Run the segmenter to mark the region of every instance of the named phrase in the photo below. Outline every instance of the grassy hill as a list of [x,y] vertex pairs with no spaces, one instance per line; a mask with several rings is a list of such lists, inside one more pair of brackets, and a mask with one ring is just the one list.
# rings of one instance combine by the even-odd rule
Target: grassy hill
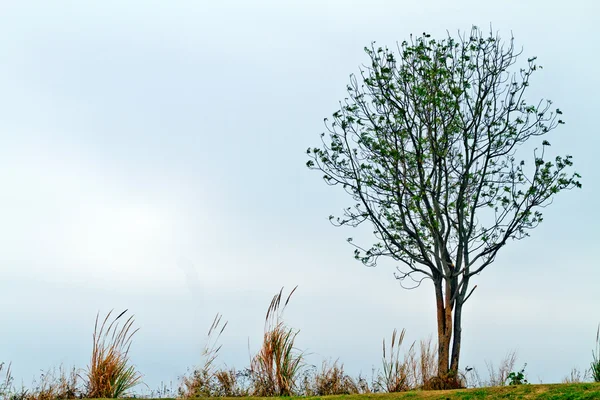
[[[555,400],[583,400],[600,399],[600,383],[580,383],[578,384],[549,384],[512,386],[440,391],[413,391],[401,393],[389,393],[332,396],[322,397],[323,399],[332,400],[421,400],[446,400],[495,399],[532,399]],[[317,400],[321,397],[304,397],[300,399]],[[251,398],[256,399],[274,399],[272,398]],[[230,398],[233,399],[240,400],[240,398]]]

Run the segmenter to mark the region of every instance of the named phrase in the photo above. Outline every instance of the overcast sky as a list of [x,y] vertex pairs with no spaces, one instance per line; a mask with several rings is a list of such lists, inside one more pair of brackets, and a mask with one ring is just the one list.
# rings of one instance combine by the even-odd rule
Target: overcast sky
[[129,308],[139,327],[130,355],[151,388],[173,380],[200,362],[200,352],[213,317],[218,311],[230,322],[222,338],[221,362],[239,369],[248,365],[248,352],[257,350],[269,301],[281,287],[298,288],[285,314],[290,325],[299,329],[298,346],[311,354],[308,360],[318,365],[325,358],[340,359],[351,374],[369,373],[381,361],[381,340],[395,329],[407,328],[407,344],[435,333],[434,297],[431,282],[414,291],[403,290],[392,276],[396,265],[388,260],[372,270],[355,261],[347,236],[370,242],[368,232],[330,226],[328,216],[353,203],[341,189],[328,187],[317,172],[306,169],[306,147],[319,145],[324,119],[337,109],[350,75],[369,60],[362,49],[372,41],[392,46],[414,34],[428,32],[438,37],[477,25],[487,30],[490,23],[506,39],[512,32],[525,57],[536,56],[544,69],[534,74],[527,100],[550,98],[564,113],[565,125],[548,135],[554,154],[573,154],[576,170],[582,174],[583,189],[559,195],[530,239],[509,244],[474,282],[479,287],[464,308],[462,366],[476,366],[484,374],[486,360],[498,363],[509,350],[516,349],[531,382],[559,382],[573,367],[588,368],[600,317],[600,265],[597,257],[600,184],[598,118],[600,87],[598,45],[598,4],[594,1],[450,1],[38,1],[3,1],[0,5],[0,310],[0,361],[12,362],[14,377],[28,385],[40,371],[59,365],[85,367],[89,361],[95,313]]

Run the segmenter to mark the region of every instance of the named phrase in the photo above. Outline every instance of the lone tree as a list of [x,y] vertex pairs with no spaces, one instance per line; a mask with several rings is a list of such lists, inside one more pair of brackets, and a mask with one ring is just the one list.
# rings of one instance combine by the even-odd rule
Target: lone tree
[[544,135],[563,123],[560,110],[551,108],[551,101],[541,101],[536,104],[527,103],[524,97],[532,73],[540,68],[531,57],[516,74],[508,71],[521,53],[514,50],[513,37],[507,44],[491,33],[485,36],[474,26],[469,34],[435,41],[428,33],[397,46],[398,53],[373,45],[365,50],[372,62],[361,70],[361,82],[352,74],[347,89],[349,95],[329,122],[325,119],[328,135],[322,134],[322,147],[307,150],[310,159],[306,166],[323,172],[326,183],[343,187],[356,204],[344,209],[342,217],[329,216],[333,224],[355,226],[368,221],[374,228],[375,243],[366,247],[355,245],[355,257],[368,266],[375,266],[379,257],[386,256],[402,264],[395,276],[403,283],[414,282],[413,288],[428,278],[433,283],[437,308],[438,345],[438,377],[448,379],[457,378],[461,343],[461,320],[463,307],[475,288],[469,286],[471,278],[493,262],[499,250],[511,239],[522,239],[542,221],[541,209],[552,203],[554,194],[580,186],[579,174],[566,172],[572,165],[571,156],[547,158],[548,140],[541,141],[541,147],[534,150],[529,163],[517,158],[517,150],[530,139]]

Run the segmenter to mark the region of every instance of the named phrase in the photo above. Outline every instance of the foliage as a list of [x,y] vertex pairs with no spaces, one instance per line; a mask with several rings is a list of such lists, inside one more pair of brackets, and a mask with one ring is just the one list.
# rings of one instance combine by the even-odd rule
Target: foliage
[[129,361],[128,355],[133,336],[139,329],[131,330],[134,322],[133,316],[129,317],[121,327],[119,320],[126,314],[127,310],[120,313],[106,328],[106,324],[112,313],[112,309],[106,316],[101,325],[98,325],[99,319],[99,313],[96,318],[93,340],[92,358],[87,373],[87,396],[93,398],[115,398],[122,397],[127,394],[129,390],[140,383],[142,376]]
[[282,308],[280,309],[283,291],[283,287],[273,298],[268,309],[265,320],[265,330],[261,348],[251,361],[250,369],[253,388],[252,394],[258,396],[289,396],[293,394],[297,379],[303,364],[303,354],[296,351],[294,344],[298,331],[288,327],[282,319],[283,312],[288,304],[291,297],[297,288],[297,285],[289,294]]
[[507,380],[509,385],[517,385],[528,384],[528,382],[526,378],[525,377],[525,369],[527,364],[525,363],[524,367],[519,371],[517,372],[513,371],[508,374]]

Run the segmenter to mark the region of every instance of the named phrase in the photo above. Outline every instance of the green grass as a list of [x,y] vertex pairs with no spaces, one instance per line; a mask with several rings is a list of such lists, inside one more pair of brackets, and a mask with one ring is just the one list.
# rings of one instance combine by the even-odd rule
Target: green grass
[[[352,395],[344,395],[313,397],[292,397],[287,399],[297,399],[316,400],[320,399],[335,400],[401,400],[405,399],[418,400],[446,400],[495,399],[522,399],[561,400],[585,400],[600,399],[600,383],[580,383],[576,384],[550,384],[510,386],[440,391],[415,391],[399,393],[387,393]],[[273,398],[250,397],[251,400],[266,399],[272,400]],[[221,398],[219,399],[241,400],[237,398]]]

